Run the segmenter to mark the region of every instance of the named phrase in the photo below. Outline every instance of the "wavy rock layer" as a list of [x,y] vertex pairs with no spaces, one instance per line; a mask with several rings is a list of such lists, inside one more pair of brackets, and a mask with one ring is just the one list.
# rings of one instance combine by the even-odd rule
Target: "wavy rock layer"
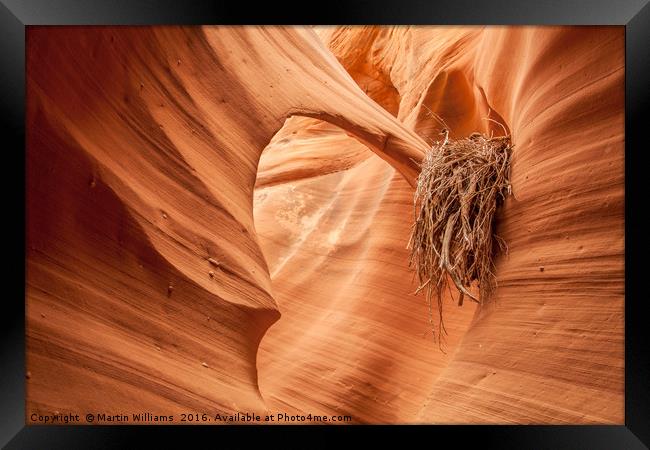
[[258,344],[269,325],[279,318],[266,263],[253,226],[252,199],[259,155],[289,115],[303,114],[332,121],[392,162],[413,179],[415,164],[403,155],[417,159],[427,145],[366,96],[311,31],[298,29],[220,28],[31,28],[28,33],[27,240],[27,318],[28,410],[39,412],[150,411],[154,413],[264,411],[265,406],[258,388],[256,362]]
[[271,272],[275,296],[283,316],[262,340],[259,360],[261,390],[274,408],[333,414],[347,412],[359,422],[436,423],[622,423],[624,374],[623,115],[624,44],[622,28],[474,28],[426,27],[320,29],[322,38],[367,94],[430,142],[446,127],[458,138],[476,131],[499,134],[510,131],[515,147],[512,165],[513,194],[498,217],[497,231],[510,245],[510,255],[497,261],[498,292],[471,320],[473,304],[458,308],[449,300],[444,307],[448,334],[445,355],[431,341],[424,299],[411,295],[415,287],[407,267],[407,245],[412,215],[412,189],[389,167],[369,151],[314,122],[289,121],[261,157],[256,196],[256,226]]
[[[27,412],[175,413],[196,412],[276,411],[352,415],[356,423],[412,422],[623,423],[623,28],[331,28],[319,29],[226,27],[184,28],[35,28],[28,30],[27,97]],[[412,217],[412,184],[423,152],[444,126],[459,138],[475,131],[512,134],[516,146],[512,164],[514,194],[499,216],[498,231],[510,244],[510,255],[497,261],[499,291],[485,307],[445,305],[446,354],[432,342],[426,303],[412,294],[414,287],[405,249]]]

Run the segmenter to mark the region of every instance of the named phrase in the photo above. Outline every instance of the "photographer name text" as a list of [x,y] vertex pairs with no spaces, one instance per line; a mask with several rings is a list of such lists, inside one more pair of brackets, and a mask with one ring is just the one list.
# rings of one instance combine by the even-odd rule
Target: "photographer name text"
[[352,423],[352,417],[348,415],[298,414],[279,413],[262,415],[248,412],[240,412],[227,414],[221,413],[205,413],[157,414],[151,412],[125,413],[116,414],[100,412],[82,414],[66,413],[67,414],[54,413],[50,414],[32,413],[29,420],[33,423],[52,425],[62,425],[78,423],[83,424],[141,423],[170,423],[199,424],[203,423],[222,424],[262,423]]

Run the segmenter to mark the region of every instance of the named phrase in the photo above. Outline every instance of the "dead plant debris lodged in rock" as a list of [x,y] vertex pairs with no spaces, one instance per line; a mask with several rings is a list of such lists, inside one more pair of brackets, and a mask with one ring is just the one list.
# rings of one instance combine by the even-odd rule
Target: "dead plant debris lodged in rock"
[[[493,272],[493,259],[498,251],[508,251],[505,242],[495,234],[493,221],[496,210],[511,192],[509,177],[509,165],[511,150],[510,137],[487,137],[476,132],[467,138],[456,140],[449,139],[448,132],[444,132],[444,140],[435,143],[423,159],[414,198],[415,221],[408,247],[411,251],[409,266],[415,268],[419,284],[416,294],[424,290],[429,307],[431,325],[436,338],[436,328],[433,323],[432,300],[436,297],[438,318],[437,336],[439,340],[446,331],[442,319],[443,291],[449,288],[451,280],[459,292],[459,306],[466,296],[479,304],[496,288],[496,278]],[[478,282],[479,298],[469,292],[472,282]]]

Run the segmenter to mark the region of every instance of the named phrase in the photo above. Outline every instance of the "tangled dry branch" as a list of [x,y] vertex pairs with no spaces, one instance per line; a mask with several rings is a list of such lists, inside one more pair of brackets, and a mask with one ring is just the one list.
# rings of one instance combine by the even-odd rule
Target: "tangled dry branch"
[[[494,213],[511,191],[509,179],[509,165],[511,150],[509,137],[485,137],[477,132],[465,139],[451,140],[446,132],[443,140],[436,143],[426,155],[421,165],[421,172],[418,178],[414,201],[415,209],[415,221],[409,243],[410,254],[410,266],[414,266],[419,285],[416,294],[424,290],[429,307],[431,324],[436,338],[432,309],[432,299],[437,298],[438,320],[437,335],[440,339],[445,331],[442,317],[443,291],[449,287],[449,278],[459,292],[459,306],[463,303],[465,296],[478,303],[488,297],[496,285],[496,278],[493,273],[493,258],[498,251],[507,251],[506,243],[493,232]],[[478,282],[479,298],[470,292],[472,282]]]

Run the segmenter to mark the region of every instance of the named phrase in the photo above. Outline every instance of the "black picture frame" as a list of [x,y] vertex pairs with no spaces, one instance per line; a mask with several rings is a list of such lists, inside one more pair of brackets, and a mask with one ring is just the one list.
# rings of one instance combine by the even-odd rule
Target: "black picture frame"
[[[309,441],[320,445],[332,439],[347,440],[357,434],[384,442],[390,438],[403,442],[453,443],[458,446],[472,441],[484,447],[511,448],[580,448],[599,449],[646,448],[650,443],[650,366],[647,316],[643,314],[644,262],[643,253],[648,247],[648,235],[639,211],[644,200],[645,122],[650,105],[650,5],[647,0],[548,1],[498,0],[478,3],[472,0],[439,1],[415,0],[356,1],[341,5],[325,4],[311,11],[307,3],[290,5],[256,2],[254,7],[240,2],[213,1],[87,0],[0,0],[0,70],[2,142],[8,143],[2,156],[11,158],[3,173],[4,224],[8,227],[3,241],[6,251],[3,285],[11,287],[3,300],[1,352],[0,444],[12,449],[33,448],[113,448],[132,447],[133,439],[142,437],[170,444],[180,434],[191,433],[193,439],[209,439],[210,446],[221,446],[225,439],[237,442],[254,435],[290,438],[298,434],[314,434]],[[188,24],[447,24],[624,25],[626,30],[625,235],[626,292],[625,313],[626,342],[625,365],[625,426],[425,426],[403,427],[269,427],[247,426],[242,427],[30,426],[25,426],[25,268],[25,203],[24,199],[25,173],[24,148],[25,126],[25,28],[29,25],[86,25],[91,24],[120,25]]]

